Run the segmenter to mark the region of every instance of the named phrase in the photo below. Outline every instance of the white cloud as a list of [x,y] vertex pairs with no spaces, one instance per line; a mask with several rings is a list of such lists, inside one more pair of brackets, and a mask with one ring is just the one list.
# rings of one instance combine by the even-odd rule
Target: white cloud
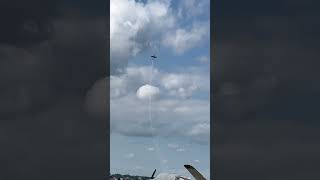
[[184,27],[181,22],[183,20],[178,18],[182,13],[194,16],[200,15],[208,6],[206,5],[207,1],[195,2],[189,0],[183,3],[184,8],[180,10],[180,14],[173,10],[171,6],[173,1],[169,0],[152,0],[144,2],[141,2],[133,0],[110,0],[110,44],[111,74],[117,74],[122,73],[123,68],[127,66],[129,59],[144,51],[152,49],[154,50],[159,48],[159,46],[163,45],[172,49],[179,54],[199,45],[209,32],[209,22],[199,22],[195,20],[187,20],[194,26],[190,27]]
[[144,167],[142,166],[138,166],[140,165],[134,167],[136,168],[134,169],[139,170],[144,169]]
[[191,111],[191,107],[190,107],[180,106],[182,107],[178,107],[174,109],[174,112],[179,113],[184,113],[190,111]]
[[157,69],[153,69],[152,70],[150,66],[143,66],[141,67],[128,67],[123,70],[123,74],[115,75],[111,75],[110,78],[110,96],[112,99],[120,97],[132,92],[138,89],[142,84],[149,83],[152,76],[156,77],[160,75]]
[[162,76],[161,82],[165,89],[169,91],[169,94],[175,96],[183,98],[187,98],[191,96],[192,95],[194,91],[198,90],[203,84],[200,83],[204,81],[203,80],[202,77],[197,74],[186,73],[182,73],[178,74],[170,73],[172,74],[166,74]]
[[199,45],[205,38],[209,33],[209,22],[204,22],[206,23],[195,23],[192,27],[191,29],[179,28],[172,32],[168,33],[167,33],[162,42],[164,45],[170,48],[173,48],[174,50],[177,54],[181,54],[190,49]]
[[194,162],[199,163],[200,161],[201,160],[196,160],[198,159],[194,160]]
[[110,76],[110,96],[111,98],[115,98],[126,94],[127,92],[127,79],[125,78],[120,77],[116,76]]
[[210,138],[209,133],[210,135],[210,124],[208,123],[201,123],[197,124],[193,126],[191,131],[190,131],[189,135],[195,138],[196,138],[197,141],[201,141],[208,142]]
[[160,92],[159,88],[148,84],[147,84],[143,86],[142,86],[137,90],[136,94],[139,99],[141,99],[145,100],[151,98],[149,99],[153,99],[157,97],[160,93]]
[[[140,136],[149,137],[155,135],[177,137],[189,137],[194,140],[203,142],[203,136],[208,136],[205,140],[209,138],[209,131],[199,131],[196,125],[203,123],[209,123],[210,119],[210,111],[209,102],[206,100],[200,100],[190,99],[182,101],[178,99],[159,99],[152,102],[151,110],[152,114],[152,123],[151,125],[148,116],[148,104],[142,101],[137,101],[136,97],[132,95],[128,95],[117,99],[111,100],[110,104],[111,126],[114,132],[129,136]],[[177,113],[173,110],[182,106],[193,107],[188,111],[184,113]]]
[[[209,136],[209,130],[202,133],[196,132],[197,125],[209,122],[210,103],[208,99],[197,99],[192,97],[193,93],[200,89],[207,91],[209,87],[209,79],[206,74],[201,73],[197,70],[193,70],[188,73],[170,73],[159,71],[154,68],[154,79],[153,84],[157,85],[157,88],[150,85],[138,88],[147,81],[151,71],[150,67],[129,67],[125,69],[126,74],[115,76],[111,76],[111,89],[110,110],[112,131],[127,136],[144,136],[142,137],[158,136],[186,137],[198,142],[204,143],[203,136]],[[149,107],[147,101],[139,101],[139,98],[146,99],[149,95],[159,97],[153,99],[151,109],[152,122],[151,123],[148,114]],[[178,90],[182,88],[187,89],[189,93],[182,93]],[[187,97],[191,97],[187,99],[180,97]],[[194,86],[199,87],[193,89]],[[207,141],[209,138],[205,138]]]
[[179,17],[189,18],[204,14],[204,13],[208,13],[209,11],[210,6],[209,5],[210,1],[208,0],[182,0],[181,3],[181,5],[179,9]]
[[200,56],[195,59],[201,63],[205,64],[209,62],[210,61],[208,57],[204,55],[202,56]]
[[178,73],[171,73],[160,71],[154,67],[151,73],[151,66],[143,66],[139,67],[128,67],[124,70],[124,74],[118,75],[112,75],[110,78],[110,98],[117,98],[128,94],[134,92],[141,87],[142,84],[149,84],[151,76],[152,78],[152,82],[150,85],[159,87],[159,91],[165,90],[164,95],[170,95],[176,97],[184,98],[188,98],[192,96],[194,92],[200,90],[204,90],[208,91],[210,86],[209,81],[209,75],[205,73],[198,69],[192,69],[188,72]]
[[127,159],[130,159],[136,156],[135,155],[134,153],[127,153],[129,154],[125,154],[123,157]]
[[155,151],[155,148],[153,147],[149,147],[148,146],[147,151]]
[[166,1],[162,0],[158,1],[148,1],[146,4],[132,0],[110,0],[110,41],[111,73],[114,74],[120,69],[124,68],[127,64],[128,59],[143,51],[145,49],[150,48],[150,44],[154,44],[156,39],[169,29],[175,26],[175,18],[170,9],[170,1]]
[[170,148],[174,148],[175,149],[179,147],[179,145],[177,144],[170,144],[172,143],[168,144],[169,149]]
[[180,148],[175,151],[179,152],[184,152],[186,150],[184,148]]

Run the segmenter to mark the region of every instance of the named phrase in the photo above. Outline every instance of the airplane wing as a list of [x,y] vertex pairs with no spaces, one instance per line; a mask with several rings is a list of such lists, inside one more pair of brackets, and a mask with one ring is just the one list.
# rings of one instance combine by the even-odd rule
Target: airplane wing
[[206,178],[192,166],[190,165],[184,165],[184,166],[196,180],[206,180]]

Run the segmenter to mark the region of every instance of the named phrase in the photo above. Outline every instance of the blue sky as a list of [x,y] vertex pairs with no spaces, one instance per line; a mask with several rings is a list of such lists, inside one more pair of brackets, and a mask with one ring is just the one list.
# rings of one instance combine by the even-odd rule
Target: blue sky
[[[111,85],[110,99],[111,119],[111,150],[110,159],[111,173],[126,173],[150,176],[155,167],[159,172],[164,171],[190,176],[183,166],[185,164],[192,164],[206,176],[210,178],[210,147],[209,143],[210,111],[209,89],[210,71],[210,51],[209,0],[201,0],[197,1],[189,0],[174,1],[166,0],[139,1],[127,0],[111,0],[110,32],[111,64],[111,75],[110,79]],[[149,56],[155,53],[158,57],[152,70]],[[151,121],[150,123],[147,96],[152,98],[151,105]],[[151,76],[153,83],[149,82]]]

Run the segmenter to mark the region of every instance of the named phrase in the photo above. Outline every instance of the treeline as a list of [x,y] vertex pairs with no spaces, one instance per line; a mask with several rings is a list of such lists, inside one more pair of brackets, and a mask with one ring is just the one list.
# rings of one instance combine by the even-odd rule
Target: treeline
[[118,179],[120,178],[125,179],[137,179],[138,180],[138,179],[142,180],[146,180],[151,178],[150,177],[138,176],[133,176],[126,174],[128,175],[114,174],[110,176],[113,177],[114,177]]

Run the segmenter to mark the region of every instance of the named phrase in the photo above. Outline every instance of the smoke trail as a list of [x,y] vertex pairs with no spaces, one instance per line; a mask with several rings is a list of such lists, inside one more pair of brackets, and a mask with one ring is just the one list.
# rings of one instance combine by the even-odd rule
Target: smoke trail
[[[149,121],[150,123],[151,131],[153,142],[154,145],[159,158],[161,169],[162,171],[166,169],[164,167],[163,164],[163,158],[162,154],[160,150],[158,137],[154,135],[153,121],[152,118],[152,111],[151,107],[152,105],[151,98],[151,94],[148,99],[149,100],[148,107]],[[149,84],[152,85],[153,72],[154,62],[153,64],[153,59],[151,59],[151,70]]]

